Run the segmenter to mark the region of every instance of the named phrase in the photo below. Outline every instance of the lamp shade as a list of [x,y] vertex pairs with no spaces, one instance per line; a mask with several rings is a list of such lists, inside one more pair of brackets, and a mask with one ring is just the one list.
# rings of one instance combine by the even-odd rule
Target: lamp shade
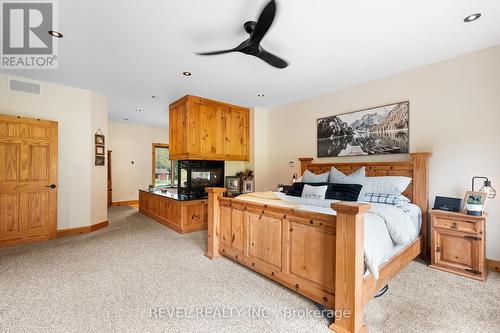
[[496,197],[496,190],[491,187],[491,181],[488,180],[484,182],[484,186],[480,189],[480,193],[481,192],[487,193],[489,199],[492,199]]

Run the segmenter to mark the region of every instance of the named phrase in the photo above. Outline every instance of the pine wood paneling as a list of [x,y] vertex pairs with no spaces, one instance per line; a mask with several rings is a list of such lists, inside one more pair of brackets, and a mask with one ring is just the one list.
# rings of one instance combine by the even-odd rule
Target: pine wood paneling
[[281,252],[282,228],[281,220],[261,214],[250,212],[248,213],[249,225],[249,255],[264,262],[276,267],[276,268],[281,269]]
[[290,223],[290,241],[289,250],[290,274],[295,275],[300,278],[308,280],[318,285],[328,291],[334,294],[335,268],[335,233],[333,229],[318,228],[314,228],[298,223]]
[[170,143],[170,158],[175,160],[182,159],[234,160],[249,160],[249,109],[194,96],[189,95],[170,105]]

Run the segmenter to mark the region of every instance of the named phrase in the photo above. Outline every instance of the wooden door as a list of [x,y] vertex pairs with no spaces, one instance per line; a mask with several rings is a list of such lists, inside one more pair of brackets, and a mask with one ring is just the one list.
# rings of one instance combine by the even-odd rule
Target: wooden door
[[108,160],[107,169],[107,205],[108,207],[112,206],[112,159],[111,161],[112,151],[108,149],[107,154],[107,162]]
[[51,239],[56,238],[57,220],[57,156],[58,126],[57,122],[0,115],[0,247]]
[[482,272],[484,268],[482,266],[481,262],[482,254],[481,239],[477,236],[448,231],[444,230],[434,229],[433,233],[435,248],[433,250],[435,254],[435,264],[441,267],[459,271],[463,273]]

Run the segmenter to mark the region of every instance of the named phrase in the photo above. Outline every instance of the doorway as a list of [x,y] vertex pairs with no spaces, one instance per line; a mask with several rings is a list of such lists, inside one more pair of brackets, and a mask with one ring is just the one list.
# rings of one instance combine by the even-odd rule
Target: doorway
[[57,191],[58,181],[57,177],[58,159],[57,153],[58,147],[58,122],[0,115],[0,247],[47,240],[55,238],[57,233]]

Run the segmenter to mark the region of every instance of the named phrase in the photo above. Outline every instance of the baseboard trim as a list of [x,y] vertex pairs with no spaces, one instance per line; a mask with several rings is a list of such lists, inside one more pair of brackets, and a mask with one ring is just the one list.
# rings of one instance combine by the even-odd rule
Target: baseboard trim
[[112,205],[110,206],[124,206],[137,205],[139,204],[139,200],[130,200],[128,201],[122,201],[112,202]]
[[74,235],[88,233],[96,231],[104,228],[108,226],[108,221],[104,221],[99,223],[87,226],[73,228],[63,229],[57,230],[57,238]]
[[490,259],[486,259],[486,261],[487,269],[493,271],[500,272],[500,261]]

